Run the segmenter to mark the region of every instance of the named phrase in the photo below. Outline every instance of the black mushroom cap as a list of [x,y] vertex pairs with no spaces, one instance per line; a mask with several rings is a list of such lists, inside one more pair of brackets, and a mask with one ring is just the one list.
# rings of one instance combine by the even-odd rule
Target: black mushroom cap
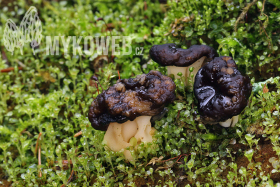
[[203,122],[211,124],[225,121],[226,120],[241,113],[243,109],[247,106],[247,102],[252,90],[252,85],[250,84],[250,80],[248,76],[243,76],[238,70],[234,60],[230,57],[218,57],[201,68],[196,75],[195,79],[194,88],[194,93],[199,103],[198,109]]
[[106,131],[110,123],[111,122],[115,122],[122,123],[128,120],[133,120],[137,117],[142,115],[153,116],[160,114],[164,110],[164,106],[174,101],[175,99],[175,85],[171,78],[163,75],[157,71],[151,71],[147,74],[138,75],[136,78],[122,79],[118,80],[116,84],[110,87],[97,96],[97,97],[91,104],[88,115],[89,120],[91,123],[92,127],[98,130]]
[[207,61],[210,61],[214,59],[214,57],[217,57],[218,55],[216,51],[213,48],[206,45],[194,45],[189,48],[190,49],[184,49],[178,48],[177,49],[176,44],[165,44],[161,45],[153,45],[149,52],[151,59],[163,66],[171,66],[186,67],[191,65],[202,57],[205,56],[207,57]]

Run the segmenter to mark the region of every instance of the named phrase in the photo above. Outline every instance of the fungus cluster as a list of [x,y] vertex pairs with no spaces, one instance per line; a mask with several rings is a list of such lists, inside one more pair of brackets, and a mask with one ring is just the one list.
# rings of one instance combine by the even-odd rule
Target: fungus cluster
[[234,126],[238,120],[238,116],[247,105],[247,102],[252,90],[249,77],[248,76],[244,76],[238,71],[237,66],[231,57],[222,56],[224,57],[218,57],[213,60],[202,67],[198,72],[195,78],[194,89],[194,93],[199,103],[198,108],[202,121],[209,124],[219,123],[225,127]]
[[[92,127],[98,130],[106,131],[104,141],[111,150],[118,151],[129,147],[131,138],[136,138],[137,142],[151,142],[152,138],[153,130],[151,126],[150,120],[152,116],[158,116],[163,112],[166,105],[174,101],[175,97],[175,85],[171,78],[163,75],[157,71],[151,71],[147,74],[138,75],[136,78],[124,79],[117,80],[117,83],[101,93],[97,97],[92,103],[89,109],[88,117],[92,125]],[[132,159],[129,151],[124,153],[128,161]]]
[[189,68],[194,67],[193,74],[195,75],[194,88],[195,95],[199,103],[199,111],[202,121],[209,124],[219,123],[221,126],[228,127],[233,126],[237,123],[239,114],[247,105],[247,101],[251,93],[252,88],[249,77],[240,75],[242,74],[237,70],[237,66],[231,57],[218,57],[217,52],[211,47],[204,45],[194,45],[187,49],[177,48],[175,44],[165,44],[161,45],[154,45],[150,50],[150,57],[156,62],[163,66],[167,66],[168,74],[174,74],[175,78],[178,78],[177,73],[181,72],[186,79],[191,78],[189,74]]
[[[113,151],[123,151],[126,158],[131,161],[133,160],[130,150],[127,148],[136,148],[139,143],[144,142],[152,142],[152,136],[155,131],[151,126],[151,121],[157,120],[165,114],[165,105],[172,103],[175,99],[175,85],[171,78],[163,75],[157,71],[151,71],[147,74],[138,75],[136,78],[124,79],[118,80],[116,84],[110,87],[97,96],[90,106],[88,116],[93,128],[99,130],[106,131],[103,142]],[[176,78],[178,72],[182,72],[184,77],[189,78],[188,69],[194,67],[193,73],[195,74],[194,91],[195,96],[198,101],[198,109],[203,122],[209,124],[214,124],[218,123],[222,126],[227,127],[234,126],[238,120],[238,116],[247,105],[247,101],[252,91],[252,87],[248,76],[244,76],[238,71],[237,66],[232,58],[224,56],[218,58],[216,51],[211,47],[204,45],[196,45],[192,46],[188,49],[177,48],[175,44],[154,45],[149,52],[152,59],[161,65],[168,67],[169,74],[174,74]]]
[[189,73],[189,68],[192,67],[194,68],[193,72],[194,76],[196,73],[204,63],[210,61],[216,57],[217,55],[216,51],[213,48],[206,45],[194,45],[187,49],[185,49],[177,48],[176,44],[164,44],[162,45],[154,45],[150,50],[150,56],[154,61],[163,66],[167,66],[168,75],[170,74],[174,74],[175,78],[178,78],[177,73],[181,72],[183,76],[187,79],[188,78],[190,78]]

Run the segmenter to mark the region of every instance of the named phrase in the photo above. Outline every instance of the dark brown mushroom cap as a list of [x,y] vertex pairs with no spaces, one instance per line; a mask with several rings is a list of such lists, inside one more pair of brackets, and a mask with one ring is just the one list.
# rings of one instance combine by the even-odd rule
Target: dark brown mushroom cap
[[143,115],[153,116],[161,113],[165,105],[170,103],[174,101],[175,97],[175,85],[171,78],[163,75],[157,71],[151,71],[147,74],[138,75],[136,78],[122,79],[118,80],[116,84],[110,87],[105,91],[98,95],[96,99],[92,103],[89,109],[88,117],[92,125],[92,127],[98,130],[106,131],[110,123],[111,122],[115,122],[122,123],[128,120],[133,120],[137,117]]
[[243,109],[247,106],[247,102],[252,90],[249,77],[241,75],[241,74],[238,70],[234,60],[230,57],[217,57],[212,61],[208,63],[200,69],[196,75],[195,79],[194,88],[194,93],[199,103],[198,109],[202,120],[206,123],[211,124],[224,121],[237,115],[241,113]]
[[173,66],[186,67],[191,65],[202,57],[205,56],[207,57],[207,61],[210,61],[214,59],[214,57],[217,57],[218,55],[216,51],[213,48],[206,45],[194,45],[189,48],[190,49],[184,49],[178,48],[177,49],[176,44],[165,44],[161,45],[155,45],[151,48],[149,52],[150,56],[154,61],[163,66]]

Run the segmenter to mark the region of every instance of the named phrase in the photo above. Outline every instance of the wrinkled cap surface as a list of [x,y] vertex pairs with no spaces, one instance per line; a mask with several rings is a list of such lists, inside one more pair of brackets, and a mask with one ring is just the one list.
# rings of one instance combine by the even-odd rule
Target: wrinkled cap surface
[[98,95],[96,99],[92,103],[89,109],[88,117],[94,129],[106,131],[108,127],[111,122],[115,122],[122,123],[128,120],[134,120],[136,117],[144,115],[148,116],[152,116],[160,114],[163,110],[165,105],[170,103],[175,100],[175,85],[171,78],[163,75],[157,71],[151,71],[147,74],[138,75],[136,78],[122,79],[118,80],[116,84],[110,87],[105,91]]
[[249,77],[241,75],[234,61],[231,57],[216,57],[214,60],[208,63],[199,70],[195,78],[194,89],[194,93],[199,103],[198,109],[203,122],[211,124],[221,122],[240,114],[245,107],[247,106],[247,102],[252,90]]
[[154,61],[163,66],[173,66],[186,67],[191,65],[202,57],[205,56],[207,57],[207,61],[210,61],[214,59],[214,57],[217,57],[218,55],[216,51],[213,48],[206,45],[194,45],[189,48],[190,49],[184,49],[178,48],[177,49],[176,44],[165,44],[161,45],[155,45],[151,48],[149,52],[150,56]]

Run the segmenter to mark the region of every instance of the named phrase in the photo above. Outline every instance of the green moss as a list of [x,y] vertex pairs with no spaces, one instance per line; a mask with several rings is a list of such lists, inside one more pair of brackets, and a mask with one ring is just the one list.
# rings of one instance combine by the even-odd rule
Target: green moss
[[[45,37],[58,35],[73,36],[129,36],[132,40],[132,54],[127,56],[118,55],[112,58],[111,49],[106,59],[96,66],[98,54],[77,56],[71,56],[73,50],[70,46],[67,56],[61,44],[60,55],[52,56],[39,51],[35,56],[30,46],[24,45],[22,56],[17,48],[13,55],[3,48],[0,63],[0,69],[14,67],[15,71],[0,74],[0,169],[0,181],[6,177],[16,186],[60,186],[64,184],[70,186],[112,186],[116,185],[138,186],[147,184],[151,186],[177,185],[200,186],[271,186],[276,185],[275,173],[280,172],[279,163],[280,150],[279,135],[279,103],[280,97],[279,68],[279,6],[277,1],[266,1],[262,11],[261,1],[212,0],[192,1],[186,0],[169,2],[163,5],[152,1],[126,1],[104,3],[100,1],[93,2],[80,0],[76,2],[56,2],[36,1],[26,2],[22,1],[5,4],[0,11],[1,18],[0,35],[3,35],[6,20],[11,17],[18,26],[23,14],[31,4],[39,9]],[[127,162],[122,154],[105,149],[102,143],[104,132],[93,130],[87,118],[88,108],[93,100],[100,92],[116,82],[120,73],[120,78],[127,78],[156,69],[166,74],[166,69],[149,59],[148,51],[153,44],[173,42],[185,48],[193,44],[207,44],[218,50],[220,55],[229,55],[234,57],[240,69],[251,77],[254,89],[247,107],[242,113],[236,127],[227,129],[214,125],[207,125],[200,122],[195,99],[191,88],[184,88],[183,78],[174,80],[177,87],[176,92],[177,98],[174,104],[168,106],[168,112],[165,117],[155,123],[155,142],[139,145],[138,149],[132,151],[135,162]],[[93,74],[97,76],[102,87],[89,79]],[[38,151],[36,147],[37,141],[41,151],[41,165],[38,164]],[[143,46],[143,55],[135,55],[134,52]],[[106,24],[111,24],[115,27],[110,31],[106,29]],[[82,136],[74,137],[78,131],[82,131]],[[23,70],[18,70],[22,62],[25,66]],[[265,83],[270,92],[263,91]],[[39,48],[43,51],[44,41]],[[8,63],[5,62],[4,53],[7,57]],[[96,21],[101,17],[105,21]],[[231,144],[234,139],[236,144]],[[76,176],[71,178],[71,173]],[[249,9],[248,3],[252,3]]]

